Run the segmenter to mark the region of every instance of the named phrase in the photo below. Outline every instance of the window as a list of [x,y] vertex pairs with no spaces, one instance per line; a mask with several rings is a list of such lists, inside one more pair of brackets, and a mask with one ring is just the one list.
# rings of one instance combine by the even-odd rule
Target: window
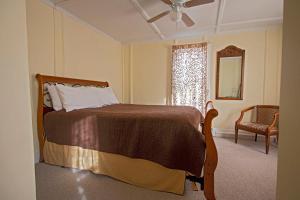
[[200,44],[178,45],[172,47],[172,95],[171,97],[172,105],[186,105],[193,106],[200,110],[204,114],[205,105],[207,98],[208,93],[207,86],[207,43],[198,43]]

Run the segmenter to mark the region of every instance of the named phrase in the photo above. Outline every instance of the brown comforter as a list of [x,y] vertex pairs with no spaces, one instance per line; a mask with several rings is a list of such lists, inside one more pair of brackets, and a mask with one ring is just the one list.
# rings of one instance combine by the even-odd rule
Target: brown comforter
[[133,158],[139,158],[149,160],[160,164],[168,168],[184,170],[200,176],[205,154],[205,144],[202,135],[198,129],[202,116],[198,110],[192,107],[182,106],[157,106],[143,105],[121,104],[116,104],[99,108],[75,110],[70,112],[58,111],[47,113],[44,118],[44,126],[47,140],[54,143],[65,145],[77,146],[88,149],[118,154]]

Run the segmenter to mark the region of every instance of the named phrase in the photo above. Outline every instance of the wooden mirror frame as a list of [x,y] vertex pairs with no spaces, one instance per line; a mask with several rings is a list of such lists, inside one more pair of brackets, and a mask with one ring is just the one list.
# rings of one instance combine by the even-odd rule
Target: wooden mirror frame
[[[217,62],[216,81],[216,99],[219,100],[243,100],[244,76],[244,68],[245,54],[245,50],[239,48],[233,45],[231,45],[217,52]],[[241,64],[241,76],[240,93],[240,97],[220,97],[219,94],[219,87],[220,77],[219,79],[220,73],[220,58],[225,57],[238,57],[240,56],[242,57]]]

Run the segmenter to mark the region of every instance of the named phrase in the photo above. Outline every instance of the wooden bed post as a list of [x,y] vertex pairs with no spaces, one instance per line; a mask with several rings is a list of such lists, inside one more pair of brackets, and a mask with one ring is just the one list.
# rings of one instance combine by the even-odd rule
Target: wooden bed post
[[37,73],[36,78],[38,81],[38,100],[37,117],[37,127],[39,144],[40,158],[40,162],[42,162],[44,160],[43,155],[43,151],[45,140],[45,135],[43,125],[43,116],[44,92],[43,85],[44,83],[43,78],[44,77]]
[[214,187],[214,173],[217,165],[218,159],[217,151],[215,143],[213,138],[211,129],[212,127],[212,120],[218,115],[218,111],[217,110],[213,108],[212,104],[211,103],[211,108],[206,114],[204,121],[204,127],[203,132],[205,136],[206,148],[206,156],[204,164],[204,194],[207,200],[215,200]]

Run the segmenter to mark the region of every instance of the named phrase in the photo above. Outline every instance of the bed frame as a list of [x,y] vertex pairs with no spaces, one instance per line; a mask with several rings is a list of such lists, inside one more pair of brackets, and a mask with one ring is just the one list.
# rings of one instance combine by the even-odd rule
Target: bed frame
[[[202,132],[205,136],[206,150],[205,160],[204,164],[203,177],[196,177],[192,175],[187,175],[185,178],[193,182],[198,182],[201,186],[201,190],[204,190],[204,194],[207,200],[215,200],[214,187],[214,173],[217,165],[218,159],[217,151],[215,143],[212,134],[211,130],[212,124],[212,120],[218,115],[218,111],[214,108],[212,102],[210,101],[206,103],[205,112],[205,117],[203,122],[201,122]],[[106,82],[96,81],[69,78],[37,74],[36,78],[38,81],[38,99],[37,118],[38,138],[39,142],[40,162],[44,162],[43,151],[46,138],[43,125],[43,121],[44,115],[48,112],[54,111],[53,109],[48,107],[44,104],[44,83],[54,83],[69,84],[87,86],[108,87],[110,83]]]

